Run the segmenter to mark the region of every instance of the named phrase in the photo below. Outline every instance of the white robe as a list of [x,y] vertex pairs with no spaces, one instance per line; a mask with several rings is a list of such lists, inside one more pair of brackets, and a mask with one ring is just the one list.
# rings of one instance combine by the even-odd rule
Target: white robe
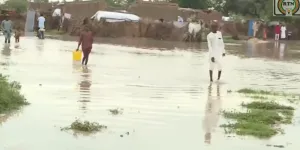
[[[210,32],[207,36],[207,40],[208,44],[209,54],[210,70],[214,70],[214,68],[216,65],[218,70],[222,70],[222,54],[225,53],[225,45],[223,41],[222,33],[219,31],[215,32],[217,33]],[[211,63],[211,58],[214,57],[215,61],[214,64],[212,61]]]
[[286,28],[287,27],[283,26],[281,28],[281,39],[285,39],[286,37]]

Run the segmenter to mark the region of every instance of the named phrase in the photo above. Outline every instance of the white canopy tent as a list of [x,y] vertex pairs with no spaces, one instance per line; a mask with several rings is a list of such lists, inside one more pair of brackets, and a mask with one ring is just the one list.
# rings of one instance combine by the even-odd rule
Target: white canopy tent
[[117,12],[101,11],[97,11],[91,18],[91,19],[95,19],[99,21],[102,18],[106,19],[107,22],[116,22],[129,21],[138,22],[140,19],[141,18],[133,14],[123,13]]

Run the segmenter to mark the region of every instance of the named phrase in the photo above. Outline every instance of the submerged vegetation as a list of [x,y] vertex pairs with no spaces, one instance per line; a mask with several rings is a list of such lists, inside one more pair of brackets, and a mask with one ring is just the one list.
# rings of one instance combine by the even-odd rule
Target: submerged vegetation
[[244,89],[241,89],[237,91],[238,93],[247,94],[254,94],[269,95],[275,95],[273,96],[280,95],[286,95],[285,93],[281,92],[269,91],[263,90],[259,90],[247,88],[242,88]]
[[2,76],[4,75],[0,74],[0,113],[4,113],[10,111],[19,109],[22,106],[30,104],[26,101],[25,97],[20,93],[21,86],[20,83],[19,83],[15,81],[9,82],[7,76]]
[[69,130],[79,131],[84,132],[88,132],[90,133],[102,131],[103,129],[107,129],[107,126],[103,125],[100,125],[100,124],[96,122],[92,122],[86,121],[75,120],[71,125],[67,127],[61,128],[62,131]]
[[269,138],[277,134],[283,132],[279,125],[282,124],[291,124],[294,113],[294,108],[290,106],[282,105],[276,102],[270,100],[268,96],[272,95],[275,100],[276,96],[287,96],[282,92],[278,92],[258,90],[248,89],[242,89],[237,91],[238,93],[242,93],[256,101],[254,101],[247,103],[242,103],[241,106],[247,110],[245,111],[224,111],[223,114],[224,117],[230,120],[228,124],[223,124],[221,125],[225,130],[226,133],[235,133],[238,135],[249,135],[260,138]]
[[115,109],[109,109],[109,112],[113,115],[118,115],[123,113],[123,109],[117,108]]

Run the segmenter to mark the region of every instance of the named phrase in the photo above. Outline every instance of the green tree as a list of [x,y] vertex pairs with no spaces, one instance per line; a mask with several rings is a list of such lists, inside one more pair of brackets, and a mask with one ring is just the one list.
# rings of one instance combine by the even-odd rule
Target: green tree
[[225,15],[234,14],[246,16],[253,18],[258,18],[262,19],[269,18],[272,16],[273,7],[273,3],[272,5],[273,0],[225,0],[227,1],[221,0],[212,0],[212,6],[217,10],[221,12]]
[[210,5],[210,0],[178,0],[178,3],[180,7],[186,8],[201,9],[207,9]]
[[3,8],[6,9],[12,9],[19,13],[26,12],[27,10],[28,3],[27,0],[8,0],[4,3]]

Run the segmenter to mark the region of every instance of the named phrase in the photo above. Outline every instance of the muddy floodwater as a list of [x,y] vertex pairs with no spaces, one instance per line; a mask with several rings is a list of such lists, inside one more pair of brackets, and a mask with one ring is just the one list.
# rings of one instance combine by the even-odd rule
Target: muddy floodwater
[[[205,108],[207,103],[213,99],[217,109],[228,109],[237,107],[244,99],[236,94],[228,94],[228,90],[237,90],[244,87],[299,93],[300,83],[300,46],[295,42],[288,42],[261,44],[242,43],[226,45],[227,53],[224,63],[224,69],[222,79],[219,83],[215,82],[210,86],[208,79],[208,55],[205,42],[201,45],[183,45],[170,42],[155,41],[137,42],[131,44],[108,40],[102,44],[95,44],[90,59],[87,69],[83,69],[81,65],[72,61],[72,52],[77,46],[77,42],[50,39],[39,40],[35,37],[26,37],[21,39],[20,47],[15,47],[14,42],[10,46],[2,45],[0,60],[1,64],[1,73],[9,75],[11,80],[19,81],[22,85],[22,92],[31,104],[16,112],[0,117],[0,150],[142,150],[194,150],[198,149],[213,150],[229,149],[234,150],[258,150],[275,149],[265,146],[269,144],[284,145],[285,149],[294,150],[300,147],[299,139],[300,127],[300,112],[296,109],[294,123],[283,127],[286,133],[267,140],[259,140],[251,137],[227,136],[219,125],[227,121],[217,114],[205,114]],[[71,124],[76,118],[98,122],[107,126],[106,130],[95,134],[89,135],[78,134],[71,131],[61,131],[60,128]],[[123,114],[117,115],[111,115],[108,109],[123,108]],[[212,130],[210,140],[205,134]],[[114,45],[108,42],[124,45]],[[0,42],[4,40],[2,36]]]

